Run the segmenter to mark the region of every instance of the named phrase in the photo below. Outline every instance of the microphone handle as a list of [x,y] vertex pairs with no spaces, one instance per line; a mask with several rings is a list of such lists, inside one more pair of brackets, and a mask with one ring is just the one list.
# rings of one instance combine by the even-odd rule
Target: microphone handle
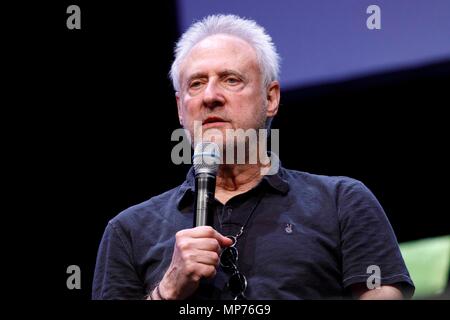
[[207,173],[201,173],[196,175],[195,182],[196,198],[195,202],[194,215],[194,227],[208,225],[213,227],[213,215],[212,210],[215,193],[216,179],[215,175]]

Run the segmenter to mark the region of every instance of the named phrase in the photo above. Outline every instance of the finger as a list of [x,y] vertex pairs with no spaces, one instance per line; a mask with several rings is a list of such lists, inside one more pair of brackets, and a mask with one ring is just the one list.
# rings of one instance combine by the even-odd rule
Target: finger
[[213,278],[217,273],[216,267],[212,265],[200,264],[199,265],[200,272],[203,278]]
[[200,226],[195,228],[180,230],[176,235],[177,239],[186,237],[197,238],[215,238],[219,243],[220,247],[225,247],[230,246],[233,242],[234,241],[222,235],[211,227],[212,226]]
[[200,227],[196,227],[188,229],[184,229],[178,232],[177,231],[177,236],[181,237],[202,238],[214,238],[216,233],[216,231],[210,226],[198,226]]
[[201,250],[210,251],[218,253],[221,251],[221,247],[219,243],[216,239],[208,238],[194,238],[190,239],[190,248],[193,249]]
[[200,250],[195,250],[193,254],[195,255],[195,258],[194,258],[196,262],[201,264],[208,265],[216,267],[219,265],[219,260],[220,260],[219,256],[217,252]]

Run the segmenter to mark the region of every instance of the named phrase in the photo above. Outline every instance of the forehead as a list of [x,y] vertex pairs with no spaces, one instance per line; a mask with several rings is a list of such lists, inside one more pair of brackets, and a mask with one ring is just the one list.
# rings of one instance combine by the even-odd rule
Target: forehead
[[181,76],[187,76],[194,73],[208,73],[212,71],[223,69],[235,69],[242,72],[248,72],[258,68],[257,56],[253,47],[245,41],[237,37],[219,34],[207,37],[195,45],[186,56],[181,64],[180,71]]

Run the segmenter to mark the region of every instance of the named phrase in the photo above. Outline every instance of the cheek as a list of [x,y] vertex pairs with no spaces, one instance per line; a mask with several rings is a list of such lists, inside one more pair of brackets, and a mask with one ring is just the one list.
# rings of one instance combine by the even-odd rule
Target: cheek
[[185,98],[183,103],[185,111],[191,114],[193,114],[198,113],[201,108],[201,99],[200,99],[196,97],[188,97],[186,98]]
[[196,119],[198,122],[201,117],[200,114],[200,109],[202,109],[198,107],[198,100],[199,99],[187,97],[189,98],[184,98],[182,103],[183,117],[183,124],[184,128],[188,130],[191,134],[193,134],[195,125],[199,125],[201,126],[201,122],[200,123],[195,123]]
[[253,119],[258,119],[265,115],[266,106],[266,102],[259,94],[258,96],[254,95],[245,95],[247,96],[236,97],[235,102],[235,108],[233,108],[234,118],[239,122],[246,122],[253,121]]
[[183,119],[184,117],[185,121],[191,121],[192,118],[195,118],[195,114],[196,110],[195,105],[196,105],[194,100],[192,99],[184,99],[182,105]]

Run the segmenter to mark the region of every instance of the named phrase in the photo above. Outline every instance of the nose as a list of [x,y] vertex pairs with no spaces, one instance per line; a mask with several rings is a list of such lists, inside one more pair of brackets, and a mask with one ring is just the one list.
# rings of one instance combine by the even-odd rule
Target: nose
[[219,85],[213,80],[212,80],[208,82],[207,86],[204,91],[203,98],[203,103],[204,107],[209,108],[214,108],[218,107],[223,106],[225,102],[225,98],[221,89]]

